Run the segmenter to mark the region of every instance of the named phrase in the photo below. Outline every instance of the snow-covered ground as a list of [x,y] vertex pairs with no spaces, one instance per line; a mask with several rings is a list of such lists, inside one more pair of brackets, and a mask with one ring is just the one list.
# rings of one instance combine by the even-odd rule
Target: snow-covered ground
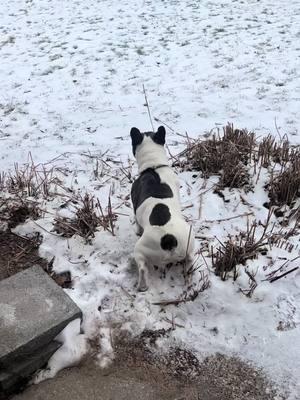
[[[36,162],[49,163],[63,172],[64,185],[80,191],[95,194],[105,205],[111,190],[113,207],[119,211],[115,238],[108,232],[99,231],[90,246],[77,237],[67,240],[46,232],[52,229],[53,215],[62,212],[59,207],[67,198],[60,196],[44,205],[50,213],[38,222],[42,230],[33,221],[17,229],[21,233],[40,230],[45,238],[40,253],[48,259],[55,255],[55,271],[71,270],[75,288],[67,291],[84,312],[83,328],[86,335],[74,338],[75,348],[85,350],[85,338],[100,335],[102,347],[98,362],[104,363],[114,355],[109,342],[111,328],[124,328],[137,335],[144,329],[168,328],[173,318],[177,327],[163,343],[187,346],[196,352],[200,358],[217,351],[237,355],[260,366],[288,393],[291,400],[299,399],[300,341],[300,274],[296,272],[274,283],[264,282],[266,274],[299,256],[299,237],[290,238],[290,242],[295,245],[291,253],[275,246],[269,253],[275,265],[267,267],[270,260],[265,256],[250,262],[248,268],[257,272],[256,278],[259,284],[250,300],[238,290],[248,285],[248,278],[241,268],[239,280],[223,282],[210,271],[210,258],[199,260],[211,281],[211,286],[193,302],[165,308],[164,313],[153,301],[176,298],[183,290],[183,282],[179,271],[169,271],[164,278],[157,270],[151,273],[151,289],[145,294],[136,293],[136,273],[128,264],[136,239],[130,220],[132,212],[128,198],[130,183],[116,162],[121,159],[125,168],[132,163],[129,130],[134,125],[147,130],[151,128],[144,99],[143,84],[146,89],[153,117],[157,118],[168,127],[168,144],[173,155],[181,149],[183,140],[176,132],[196,136],[231,121],[238,126],[256,130],[259,136],[266,133],[287,134],[292,143],[300,143],[300,4],[298,0],[225,1],[168,0],[164,1],[120,0],[116,1],[2,0],[0,7],[0,171],[8,171],[16,161],[21,164],[27,161],[29,151]],[[261,175],[254,193],[242,194],[238,191],[224,192],[229,204],[208,190],[217,179],[212,178],[204,185],[202,178],[194,179],[191,173],[180,173],[184,214],[193,221],[199,239],[197,248],[206,256],[208,246],[215,245],[229,233],[235,234],[246,229],[247,217],[229,218],[252,212],[248,220],[266,221],[267,211],[262,205],[268,197],[262,188],[266,177]],[[98,157],[104,176],[94,176]],[[106,164],[100,162],[103,153]],[[297,260],[287,265],[297,266]]]
[[96,146],[115,146],[114,136],[127,136],[129,127],[135,124],[142,129],[150,129],[141,86],[146,87],[153,114],[176,130],[194,135],[230,121],[249,129],[256,128],[263,132],[269,129],[275,131],[275,118],[283,133],[299,134],[300,104],[300,37],[299,29],[300,5],[298,0],[283,2],[278,0],[246,1],[155,1],[120,0],[106,1],[44,0],[34,1],[2,0],[0,8],[0,38],[1,126],[0,137],[3,154],[14,149],[15,159],[24,159],[29,149],[44,161],[58,152]]

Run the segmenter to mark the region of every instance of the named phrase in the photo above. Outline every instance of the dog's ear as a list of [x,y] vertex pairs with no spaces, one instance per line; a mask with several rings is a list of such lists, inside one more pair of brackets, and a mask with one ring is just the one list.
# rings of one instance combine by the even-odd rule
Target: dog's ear
[[133,153],[135,156],[136,148],[137,146],[142,143],[143,139],[143,135],[137,128],[133,127],[130,132],[131,139],[132,141]]
[[158,144],[163,145],[165,144],[165,140],[166,132],[164,127],[162,126],[160,126],[155,134],[153,138],[154,142]]

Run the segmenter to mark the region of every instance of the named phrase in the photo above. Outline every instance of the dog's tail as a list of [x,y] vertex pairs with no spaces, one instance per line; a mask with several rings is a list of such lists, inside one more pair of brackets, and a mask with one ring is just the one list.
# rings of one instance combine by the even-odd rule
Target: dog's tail
[[161,238],[160,245],[163,250],[171,251],[172,250],[177,247],[178,243],[177,240],[175,236],[171,234],[166,234]]

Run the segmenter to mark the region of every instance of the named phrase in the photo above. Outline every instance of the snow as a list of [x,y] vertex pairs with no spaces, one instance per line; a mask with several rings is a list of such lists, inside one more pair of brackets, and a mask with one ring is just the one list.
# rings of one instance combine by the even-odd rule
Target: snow
[[[241,267],[239,279],[223,282],[212,272],[208,249],[230,234],[237,234],[246,229],[247,221],[266,221],[268,211],[262,205],[268,198],[263,188],[267,175],[263,170],[254,192],[224,191],[228,204],[210,190],[217,181],[217,176],[206,181],[187,172],[179,174],[184,214],[193,222],[206,263],[200,258],[201,269],[209,275],[211,286],[193,302],[164,308],[151,304],[160,300],[177,298],[185,288],[180,270],[173,269],[164,275],[158,271],[150,271],[150,290],[146,293],[136,293],[137,273],[130,260],[136,239],[131,223],[132,211],[128,198],[130,183],[116,162],[120,160],[125,168],[131,168],[133,160],[128,132],[132,126],[149,131],[150,125],[143,92],[145,86],[155,124],[165,123],[168,129],[167,141],[171,154],[177,154],[185,141],[177,132],[195,137],[232,121],[239,127],[254,129],[259,136],[271,132],[275,135],[287,134],[292,143],[300,143],[300,90],[299,1],[215,1],[169,0],[152,2],[143,0],[94,1],[48,0],[2,0],[0,7],[0,81],[2,90],[0,98],[0,171],[10,171],[16,162],[21,165],[29,160],[29,152],[36,163],[47,163],[48,168],[55,167],[63,185],[83,194],[87,191],[99,198],[104,207],[111,192],[113,208],[119,212],[115,236],[99,230],[90,245],[77,236],[67,240],[51,233],[54,215],[72,215],[73,208],[60,209],[69,194],[57,186],[59,196],[43,204],[46,214],[36,222],[30,221],[17,228],[17,232],[24,234],[40,231],[44,239],[39,254],[50,260],[55,255],[54,268],[56,272],[71,271],[74,287],[65,290],[84,312],[81,332],[78,322],[68,327],[61,337],[64,344],[37,380],[53,376],[61,368],[77,362],[87,351],[88,339],[98,337],[101,350],[97,360],[102,367],[114,358],[110,335],[112,329],[125,329],[136,335],[147,329],[170,328],[166,319],[174,318],[178,325],[163,346],[175,344],[191,348],[201,358],[218,351],[227,354],[234,354],[261,367],[292,400],[299,398],[298,373],[300,366],[300,270],[272,283],[264,281],[267,274],[289,260],[289,267],[298,266],[299,236],[288,239],[294,246],[292,253],[275,246],[266,255],[247,263],[247,269],[256,272],[258,286],[251,298],[247,298],[239,289],[248,287],[248,277]],[[95,176],[97,158],[103,175]],[[199,270],[193,278],[196,284],[200,276]],[[269,256],[275,261],[271,266]]]
[[80,334],[80,319],[77,319],[68,324],[68,325],[55,339],[63,344],[54,354],[49,361],[46,369],[40,371],[33,379],[33,383],[37,384],[43,381],[43,380],[53,378],[60,370],[77,364],[81,361],[84,354],[86,353],[87,349],[86,337]]

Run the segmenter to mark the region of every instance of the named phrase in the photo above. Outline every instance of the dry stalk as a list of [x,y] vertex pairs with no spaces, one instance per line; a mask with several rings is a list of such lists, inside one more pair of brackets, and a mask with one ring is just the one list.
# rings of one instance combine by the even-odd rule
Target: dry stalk
[[204,177],[208,177],[212,175],[220,175],[219,188],[230,187],[228,188],[239,187],[251,188],[250,176],[248,171],[247,166],[252,160],[256,144],[255,134],[244,130],[234,129],[233,124],[228,124],[223,130],[223,135],[220,135],[220,132],[213,134],[212,138],[205,140],[187,140],[187,148],[177,156],[178,162],[172,163],[184,169],[201,171]]
[[291,208],[293,208],[295,200],[300,197],[300,153],[289,163],[287,163],[282,166],[280,171],[276,173],[277,172],[272,171],[269,183],[265,186],[269,193],[270,205],[280,207],[287,205]]
[[253,273],[247,270],[245,270],[245,273],[248,275],[249,279],[249,289],[240,289],[241,292],[247,297],[251,298],[253,294],[255,289],[256,289],[258,285],[256,280],[255,277],[256,274]]
[[145,87],[143,83],[143,90],[145,98],[145,100],[146,104],[145,104],[147,108],[150,121],[152,129],[153,133],[154,131],[154,127],[151,115],[150,108],[148,101],[148,100]]
[[265,136],[259,144],[258,149],[258,158],[262,166],[266,168],[270,166],[274,163],[278,163],[279,164],[284,165],[292,161],[298,156],[299,150],[297,146],[291,146],[286,136],[282,138],[278,143],[273,135]]
[[0,190],[3,191],[5,187],[6,177],[6,173],[4,172],[0,172]]
[[299,267],[294,267],[294,268],[288,271],[269,280],[270,282],[271,283],[272,283],[278,280],[291,273],[299,269]]
[[215,274],[223,280],[226,280],[229,273],[233,271],[233,278],[235,281],[238,275],[237,266],[241,264],[245,265],[247,260],[256,258],[259,253],[264,254],[268,251],[266,247],[270,242],[274,226],[269,229],[270,225],[270,219],[273,212],[270,211],[262,233],[259,239],[255,239],[258,224],[255,220],[251,225],[247,224],[247,231],[237,236],[233,237],[229,236],[225,242],[222,242],[217,239],[220,245],[216,251],[212,250],[212,265],[215,270]]
[[87,242],[92,237],[93,237],[98,227],[102,227],[104,230],[108,231],[113,235],[115,235],[114,230],[117,214],[112,209],[111,198],[109,195],[106,211],[104,211],[99,199],[96,199],[88,194],[85,194],[85,196],[74,199],[79,205],[75,207],[76,210],[74,218],[59,217],[54,220],[54,231],[65,237],[71,237],[76,234],[86,239]]
[[[275,192],[283,191],[283,193],[278,193],[279,198],[282,197],[290,201],[292,196],[295,191],[294,187],[287,188],[286,184],[294,170],[299,170],[300,147],[291,145],[286,136],[277,141],[273,136],[269,135],[258,142],[253,132],[249,132],[245,130],[234,129],[233,124],[228,124],[223,130],[223,135],[220,131],[214,132],[210,138],[204,140],[187,138],[186,143],[186,149],[177,155],[174,159],[173,165],[184,170],[193,170],[200,171],[204,177],[208,177],[212,175],[219,175],[220,179],[218,185],[218,189],[231,188],[243,188],[247,191],[253,189],[253,184],[250,176],[249,169],[250,164],[254,169],[254,175],[256,175],[256,184],[261,174],[262,168],[273,168],[273,174],[275,166],[279,164],[283,169],[276,180],[271,179],[269,186],[272,189],[273,183],[277,185]],[[296,177],[294,177],[294,183],[292,182],[290,186],[294,186]],[[275,194],[272,192],[270,198]],[[290,193],[285,193],[286,189]]]
[[154,305],[165,306],[172,305],[176,305],[176,306],[182,303],[192,302],[193,301],[197,298],[200,293],[209,288],[210,284],[210,282],[208,276],[205,272],[201,271],[200,274],[200,278],[196,290],[193,285],[190,286],[185,290],[183,292],[177,299],[173,299],[163,300],[157,302],[151,303]]
[[9,193],[16,194],[22,197],[27,196],[36,198],[38,197],[49,198],[51,187],[62,182],[54,175],[54,168],[46,169],[46,166],[41,164],[35,164],[31,156],[31,162],[26,164],[20,168],[17,162],[14,165],[14,171],[7,174],[0,173],[0,183],[2,190],[6,189]]
[[296,270],[299,268],[298,266],[293,268],[290,270],[286,271],[286,270],[290,263],[292,263],[296,261],[300,258],[300,256],[298,256],[291,260],[286,260],[280,267],[275,270],[271,272],[266,275],[266,280],[270,282],[271,283],[276,281]]

